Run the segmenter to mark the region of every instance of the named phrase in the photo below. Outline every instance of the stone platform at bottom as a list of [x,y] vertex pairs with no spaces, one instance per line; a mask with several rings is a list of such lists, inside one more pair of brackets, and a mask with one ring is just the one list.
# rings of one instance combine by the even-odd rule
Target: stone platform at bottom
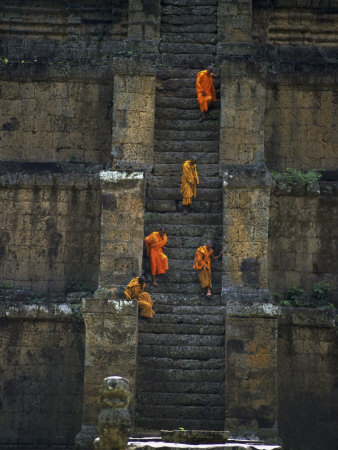
[[218,444],[200,444],[196,445],[165,442],[159,438],[142,438],[138,440],[136,437],[129,440],[127,449],[130,450],[282,450],[282,446],[278,445],[264,444],[263,442],[259,441],[228,439],[226,443]]

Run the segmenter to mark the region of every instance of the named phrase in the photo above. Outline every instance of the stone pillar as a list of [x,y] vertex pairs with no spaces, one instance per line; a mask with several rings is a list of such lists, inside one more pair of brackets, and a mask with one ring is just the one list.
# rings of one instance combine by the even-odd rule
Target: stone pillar
[[267,259],[268,251],[268,226],[271,178],[266,169],[250,165],[233,165],[227,167],[224,172],[223,183],[223,197],[224,201],[223,222],[224,255],[223,259],[223,277],[222,281],[223,295],[227,296],[234,289],[250,293],[253,289],[257,297],[257,291],[265,295],[268,291],[268,281],[267,277],[268,271]]
[[232,300],[227,303],[226,330],[226,377],[225,400],[226,407],[225,416],[225,429],[230,430],[234,436],[257,436],[267,442],[275,443],[278,438],[278,395],[277,372],[277,344],[279,307],[266,303],[259,303],[255,301],[249,305],[239,296],[238,301]]
[[129,0],[128,19],[128,39],[147,40],[159,39],[161,18],[160,11],[160,0]]
[[271,304],[267,275],[268,219],[271,178],[265,168],[252,165],[233,165],[227,167],[224,173],[223,189],[224,193],[224,243],[222,297],[227,306],[226,323],[226,420],[225,425],[235,436],[256,434],[259,438],[276,440],[278,436],[277,415],[278,396],[277,375],[277,340],[279,308]]
[[132,278],[141,274],[143,250],[144,226],[145,181],[143,172],[133,172],[101,171],[100,176],[102,191],[101,239],[99,286],[99,291],[104,297],[117,295],[123,295],[124,287]]
[[228,44],[237,43],[246,43],[251,41],[252,6],[252,1],[250,0],[241,1],[235,0],[218,0],[218,53],[222,53],[224,48],[226,48]]
[[223,62],[221,92],[220,149],[219,155],[221,171],[227,164],[241,164],[264,163],[264,122],[266,87],[265,86],[265,72],[264,67],[244,61],[229,61]]
[[133,59],[121,58],[114,59],[114,82],[113,115],[112,146],[113,168],[120,170],[144,170],[151,171],[153,163],[154,141],[155,101],[155,73],[153,68],[145,63]]
[[[99,387],[105,377],[116,375],[124,377],[129,381],[132,391],[135,391],[137,345],[137,302],[124,300],[88,298],[83,300],[82,309],[86,330],[84,383],[83,412],[82,428],[76,437],[75,448],[80,450],[92,450],[93,442],[98,434],[97,426],[100,409],[98,402]],[[131,402],[130,409],[131,414],[134,418],[134,401]]]
[[[97,424],[99,409],[97,402],[98,389],[103,379],[108,376],[121,376],[129,380],[134,393],[136,370],[137,340],[138,319],[137,302],[124,300],[123,291],[130,279],[141,274],[143,249],[144,205],[145,183],[143,172],[131,172],[103,171],[99,173],[102,192],[101,227],[100,265],[99,286],[93,298],[84,299],[82,307],[86,330],[83,412],[83,423],[81,432],[76,436],[76,449],[92,449],[93,440],[97,435]],[[133,418],[134,399],[130,407]]]

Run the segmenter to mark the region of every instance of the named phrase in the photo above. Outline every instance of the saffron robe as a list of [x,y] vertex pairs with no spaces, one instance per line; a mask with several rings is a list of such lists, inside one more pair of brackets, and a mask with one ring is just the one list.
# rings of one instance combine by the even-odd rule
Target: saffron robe
[[167,256],[163,252],[162,248],[166,245],[167,241],[167,235],[165,234],[161,237],[159,232],[154,232],[145,238],[145,243],[147,250],[147,255],[150,259],[150,266],[152,275],[157,275],[165,273],[168,269],[168,260]]
[[193,268],[199,272],[199,276],[201,287],[204,288],[208,287],[210,288],[212,287],[211,278],[211,272],[210,255],[214,252],[210,247],[209,251],[206,246],[202,246],[197,249],[195,257],[195,263]]
[[[207,70],[202,70],[197,75],[196,83],[197,99],[200,105],[200,109],[202,113],[208,112],[209,105],[212,101],[216,101],[216,95],[212,80],[212,76],[211,72],[208,76]],[[202,94],[202,91],[204,91],[205,95]]]
[[126,299],[130,299],[137,300],[140,314],[141,318],[142,317],[152,318],[155,313],[152,308],[153,304],[152,300],[150,296],[147,292],[144,292],[145,284],[142,286],[139,282],[138,276],[137,278],[132,279],[128,285],[124,293],[125,293]]
[[182,165],[182,170],[181,187],[180,191],[183,198],[183,205],[188,205],[192,203],[192,197],[196,197],[196,185],[199,184],[199,180],[197,172],[196,164],[191,164],[190,160],[186,160]]

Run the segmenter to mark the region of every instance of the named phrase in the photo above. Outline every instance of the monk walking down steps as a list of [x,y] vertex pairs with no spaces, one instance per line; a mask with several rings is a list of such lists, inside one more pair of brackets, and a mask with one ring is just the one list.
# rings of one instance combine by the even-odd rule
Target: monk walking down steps
[[196,83],[197,99],[200,105],[200,109],[203,116],[198,120],[201,122],[206,119],[205,115],[209,108],[210,103],[216,101],[216,95],[215,90],[213,84],[212,78],[216,78],[216,79],[220,78],[220,71],[222,66],[219,67],[217,73],[215,74],[212,73],[213,69],[210,65],[206,70],[200,71],[197,75]]
[[192,206],[192,198],[196,196],[196,186],[199,182],[197,171],[196,163],[197,159],[195,156],[191,156],[191,158],[183,163],[182,168],[182,172],[181,187],[180,191],[183,198],[182,200],[183,208],[183,213],[192,213],[191,204]]
[[125,292],[126,299],[137,300],[140,319],[142,321],[149,321],[153,318],[154,312],[152,308],[153,302],[149,294],[144,291],[146,286],[145,281],[145,277],[143,276],[132,279],[126,288]]
[[212,286],[211,277],[211,272],[210,257],[214,260],[219,259],[222,255],[222,251],[216,256],[214,256],[212,246],[213,245],[211,240],[208,240],[205,245],[198,248],[196,252],[195,259],[195,263],[193,269],[199,272],[199,278],[202,290],[201,295],[203,296],[212,297],[212,293],[211,290]]
[[153,280],[153,286],[158,286],[156,279],[156,275],[164,274],[168,269],[168,258],[163,252],[167,243],[167,239],[166,230],[164,226],[158,231],[152,232],[149,236],[145,237],[145,243],[147,250],[147,256],[150,260],[150,267],[151,273]]

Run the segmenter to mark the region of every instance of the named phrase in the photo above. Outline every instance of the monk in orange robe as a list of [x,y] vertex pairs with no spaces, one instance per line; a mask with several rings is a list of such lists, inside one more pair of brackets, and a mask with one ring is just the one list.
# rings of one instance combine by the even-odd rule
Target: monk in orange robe
[[154,314],[155,314],[152,308],[153,302],[150,296],[147,292],[144,292],[146,286],[145,281],[145,277],[143,276],[132,279],[126,288],[125,292],[126,299],[130,299],[137,300],[138,304],[139,313],[141,320],[148,321],[152,319]]
[[210,103],[216,101],[216,95],[215,90],[213,84],[212,78],[220,78],[220,71],[222,66],[220,66],[216,74],[212,73],[213,69],[210,65],[206,70],[200,71],[197,75],[196,83],[197,99],[200,105],[200,109],[202,113],[202,117],[198,120],[201,122],[206,119],[205,113],[208,111]]
[[222,251],[216,256],[214,256],[212,246],[212,241],[208,240],[205,245],[198,248],[196,252],[195,259],[195,263],[193,269],[199,272],[199,278],[202,290],[201,295],[203,296],[212,297],[212,293],[211,290],[212,286],[211,277],[211,269],[210,258],[216,260],[220,258],[222,254]]
[[159,231],[155,231],[145,238],[145,243],[147,250],[147,257],[150,258],[150,267],[153,280],[153,285],[156,286],[158,285],[156,281],[156,275],[163,274],[168,270],[168,258],[163,252],[167,243],[167,239],[166,230],[163,226]]
[[183,213],[191,213],[192,211],[191,206],[193,197],[196,197],[196,185],[199,184],[199,180],[197,172],[196,163],[197,159],[195,156],[191,156],[191,158],[182,164],[182,170],[181,187],[180,191],[183,198],[182,200],[183,208]]

